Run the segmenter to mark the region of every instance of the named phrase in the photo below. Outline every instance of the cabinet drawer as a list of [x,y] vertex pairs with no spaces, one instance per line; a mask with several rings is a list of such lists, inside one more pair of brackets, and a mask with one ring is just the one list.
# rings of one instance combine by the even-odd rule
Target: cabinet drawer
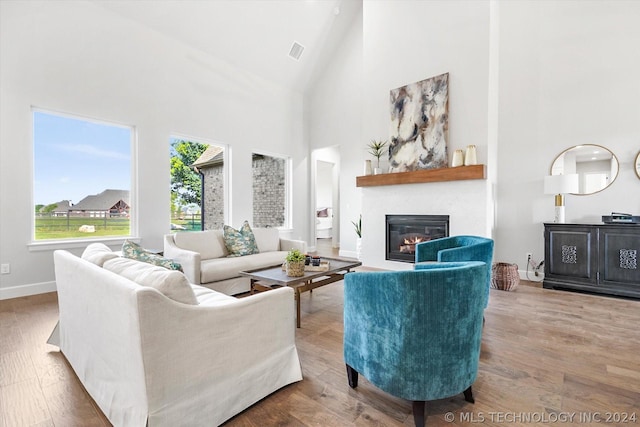
[[625,232],[624,230],[600,230],[599,243],[599,248],[602,258],[602,264],[600,267],[600,280],[603,284],[618,283],[626,283],[636,285],[640,291],[640,270],[638,267],[638,254],[640,254],[640,233]]
[[560,276],[583,282],[595,283],[597,278],[597,254],[593,252],[598,250],[595,244],[597,237],[592,229],[555,230],[548,230],[548,239],[547,270],[544,274],[551,277]]
[[545,275],[543,287],[554,289],[567,289],[636,298],[640,298],[640,268],[638,264],[638,255],[640,255],[640,225],[598,224],[567,224],[545,223]]

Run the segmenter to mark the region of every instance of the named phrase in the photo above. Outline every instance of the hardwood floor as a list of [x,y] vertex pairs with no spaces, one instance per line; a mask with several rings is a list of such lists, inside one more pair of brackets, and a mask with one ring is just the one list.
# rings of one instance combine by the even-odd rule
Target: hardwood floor
[[[524,282],[514,292],[492,290],[490,304],[486,311],[479,375],[474,385],[475,404],[466,403],[462,395],[427,403],[427,426],[457,426],[479,424],[491,426],[515,426],[569,425],[592,426],[610,425],[629,426],[640,422],[640,302],[545,289]],[[227,422],[226,427],[255,426],[412,426],[411,403],[387,395],[374,387],[361,376],[357,390],[349,389],[342,357],[342,281],[302,295],[303,321],[296,338],[305,380],[281,389]],[[108,422],[82,387],[63,356],[45,342],[57,319],[56,293],[0,301],[0,426],[108,426]],[[624,413],[635,414],[635,421],[617,421]],[[596,419],[587,423],[586,416]]]

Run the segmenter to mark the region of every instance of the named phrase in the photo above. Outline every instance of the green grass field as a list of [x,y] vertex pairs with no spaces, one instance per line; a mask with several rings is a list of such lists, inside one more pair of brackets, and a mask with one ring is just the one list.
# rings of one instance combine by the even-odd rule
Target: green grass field
[[[130,234],[130,220],[127,218],[107,218],[105,222],[105,218],[72,217],[68,219],[65,217],[43,217],[36,218],[35,227],[35,240],[81,238],[111,236],[126,236]],[[79,232],[79,228],[83,225],[87,225],[94,226],[96,231],[92,233]]]
[[[126,236],[130,235],[130,222],[129,218],[106,218],[108,219],[101,218],[79,217],[72,217],[68,219],[65,217],[37,217],[35,227],[35,240],[82,238],[101,237]],[[177,219],[172,219],[172,223],[184,226],[188,231],[195,230],[200,230],[200,218],[188,219]],[[92,233],[79,232],[79,228],[83,225],[90,225],[94,226],[96,231]]]

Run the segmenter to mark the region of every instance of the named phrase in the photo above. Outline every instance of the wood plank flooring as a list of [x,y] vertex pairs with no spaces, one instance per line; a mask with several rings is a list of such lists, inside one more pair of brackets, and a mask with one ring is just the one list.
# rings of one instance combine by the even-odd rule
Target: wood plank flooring
[[[474,385],[475,405],[465,402],[462,395],[427,403],[427,425],[432,426],[461,426],[465,425],[508,426],[576,425],[587,426],[617,425],[621,426],[640,425],[640,302],[545,289],[524,281],[514,292],[492,290],[484,329],[479,376]],[[379,391],[362,377],[356,390],[349,389],[342,357],[342,281],[302,295],[302,328],[295,332],[305,380],[281,389],[227,422],[226,427],[306,426],[412,426],[411,404]],[[38,426],[106,426],[110,425],[80,384],[64,357],[45,342],[57,319],[56,293],[0,301],[0,427]],[[635,422],[618,420],[624,413],[635,414]]]

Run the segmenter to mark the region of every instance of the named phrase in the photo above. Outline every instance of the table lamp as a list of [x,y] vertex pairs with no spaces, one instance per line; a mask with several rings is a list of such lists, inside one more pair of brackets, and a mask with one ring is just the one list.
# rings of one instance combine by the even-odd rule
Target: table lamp
[[544,194],[555,194],[555,210],[554,223],[565,223],[565,217],[564,194],[569,193],[577,193],[579,190],[579,181],[578,174],[567,174],[565,175],[555,175],[545,176],[544,181]]

